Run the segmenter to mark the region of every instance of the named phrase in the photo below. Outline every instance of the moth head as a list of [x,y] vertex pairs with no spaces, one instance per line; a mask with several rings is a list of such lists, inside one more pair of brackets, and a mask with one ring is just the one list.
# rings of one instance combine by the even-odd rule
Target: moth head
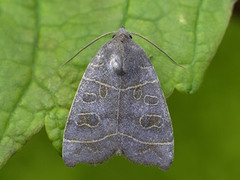
[[127,41],[131,39],[132,39],[132,37],[128,31],[126,30],[124,26],[123,26],[111,37],[122,42]]

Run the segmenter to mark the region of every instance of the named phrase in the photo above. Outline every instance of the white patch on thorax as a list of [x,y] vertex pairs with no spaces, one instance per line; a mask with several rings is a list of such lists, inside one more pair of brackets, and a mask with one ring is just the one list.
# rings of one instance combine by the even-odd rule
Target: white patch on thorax
[[114,70],[119,70],[121,68],[120,57],[116,54],[112,54],[110,58],[110,68]]

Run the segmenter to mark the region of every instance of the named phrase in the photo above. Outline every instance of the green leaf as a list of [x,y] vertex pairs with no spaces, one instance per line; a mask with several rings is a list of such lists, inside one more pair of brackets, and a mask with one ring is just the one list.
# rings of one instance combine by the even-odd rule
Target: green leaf
[[70,1],[58,0],[50,1],[44,0],[40,1],[34,0],[18,1],[1,0],[0,5],[0,90],[0,154],[0,168],[4,165],[10,156],[23,146],[25,142],[45,125],[49,137],[56,149],[61,152],[63,130],[74,95],[87,65],[98,50],[110,37],[99,40],[62,69],[58,71],[59,66],[63,63],[87,43],[104,33],[117,30],[123,24],[127,30],[136,32],[143,35],[157,44],[179,63],[187,68],[189,73],[177,66],[151,45],[137,37],[133,37],[136,42],[141,45],[147,54],[152,54],[152,61],[166,95],[170,94],[175,89],[187,93],[194,93],[199,88],[205,71],[215,53],[227,26],[234,2],[233,0],[182,0],[178,1],[172,0],[153,0],[149,1],[127,0],[110,0],[100,1],[94,0],[88,1],[74,0]]

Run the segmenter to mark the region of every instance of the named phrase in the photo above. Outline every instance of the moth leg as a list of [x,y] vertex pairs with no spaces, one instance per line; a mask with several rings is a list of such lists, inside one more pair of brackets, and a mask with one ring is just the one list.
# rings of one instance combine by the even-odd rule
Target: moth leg
[[150,61],[152,57],[153,57],[151,53],[147,58],[148,58]]

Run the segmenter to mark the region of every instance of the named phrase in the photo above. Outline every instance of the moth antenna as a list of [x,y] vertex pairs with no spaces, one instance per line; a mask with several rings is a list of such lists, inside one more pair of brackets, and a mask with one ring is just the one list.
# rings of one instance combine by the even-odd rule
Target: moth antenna
[[85,49],[98,40],[108,35],[116,33],[115,31],[113,32],[106,33],[100,36],[93,40],[82,48],[74,55],[72,57],[59,67],[60,70],[61,68],[72,60],[78,55]]
[[174,63],[178,66],[182,68],[186,71],[188,72],[188,70],[183,66],[179,64],[173,59],[163,50],[154,43],[148,39],[141,35],[137,33],[133,32],[128,32],[131,34],[133,34],[140,37],[145,40],[151,44],[159,50],[164,54]]

